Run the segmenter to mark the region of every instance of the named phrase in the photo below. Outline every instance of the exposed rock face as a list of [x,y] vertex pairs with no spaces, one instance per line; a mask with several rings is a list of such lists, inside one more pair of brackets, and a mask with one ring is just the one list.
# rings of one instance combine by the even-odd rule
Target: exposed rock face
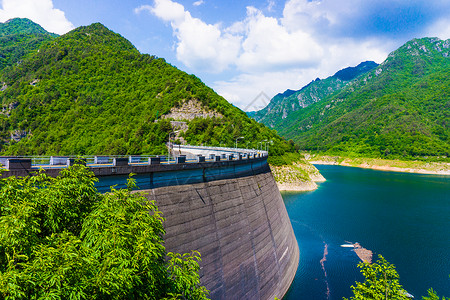
[[320,182],[325,181],[325,179],[316,168],[312,165],[306,162],[305,163],[297,162],[292,165],[276,166],[272,166],[270,167],[277,184],[279,191],[309,191],[317,189],[317,185],[316,182]]
[[30,131],[20,130],[15,130],[10,133],[11,139],[12,140],[16,142],[18,142],[22,139],[26,137],[28,137],[26,136],[32,133]]
[[0,114],[6,115],[8,118],[10,115],[11,111],[17,107],[18,106],[18,102],[13,102],[6,106],[3,106],[0,112]]
[[200,102],[195,100],[190,100],[186,101],[184,100],[180,107],[173,107],[168,114],[162,116],[162,118],[178,120],[192,120],[195,118],[213,118],[211,117],[221,118],[224,116],[219,113],[214,111],[207,110],[204,106],[202,106]]

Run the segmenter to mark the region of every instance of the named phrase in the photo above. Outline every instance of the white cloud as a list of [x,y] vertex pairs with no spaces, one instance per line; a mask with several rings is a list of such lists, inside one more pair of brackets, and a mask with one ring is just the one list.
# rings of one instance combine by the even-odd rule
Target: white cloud
[[437,21],[427,28],[426,28],[424,33],[423,36],[433,37],[437,37],[443,40],[450,39],[450,20],[447,18],[441,18],[443,19],[438,19]]
[[320,1],[294,0],[290,0],[286,2],[283,12],[283,18],[280,20],[287,30],[294,31],[298,30],[305,31],[311,33],[315,32],[316,26],[325,25],[335,22],[333,17],[330,13],[322,11],[322,7],[324,4]]
[[146,11],[147,12],[151,13],[152,11],[152,6],[148,5],[142,5],[134,9],[134,13],[137,14],[139,14]]
[[274,0],[268,0],[267,11],[272,12],[276,4]]
[[199,6],[205,3],[204,2],[203,0],[198,0],[200,1],[196,1],[192,4],[195,6]]
[[296,69],[287,71],[265,72],[249,74],[240,74],[230,80],[222,81],[218,81],[213,84],[214,90],[226,99],[245,111],[259,110],[267,105],[268,101],[265,96],[266,95],[271,98],[278,93],[283,93],[287,88],[298,89],[311,81],[310,77],[315,79],[320,70],[316,69],[311,69]]
[[282,68],[297,68],[301,66],[311,66],[317,64],[323,51],[319,45],[306,33],[301,31],[289,32],[284,28],[276,18],[267,17],[259,10],[253,7],[247,7],[247,17],[242,21],[234,24],[227,28],[223,28],[218,24],[208,24],[199,19],[194,17],[179,3],[169,0],[155,0],[152,7],[144,6],[137,8],[136,12],[147,10],[161,19],[170,23],[177,39],[176,46],[177,58],[185,65],[196,71],[208,71],[214,73],[219,73],[227,69],[232,68],[247,72],[258,72],[272,70],[278,70]]
[[236,59],[239,51],[240,37],[221,32],[217,25],[209,25],[196,18],[192,18],[189,13],[184,21],[177,28],[177,36],[179,40],[177,47],[177,58],[190,68],[200,70],[206,70],[215,73],[221,72],[229,67]]
[[[378,33],[381,29],[375,26],[384,26],[383,22],[375,25],[370,22],[377,20],[376,16],[369,21],[365,18],[373,17],[371,7],[379,14],[384,13],[383,8],[378,5],[378,0],[363,2],[356,0],[337,1],[327,0],[286,0],[282,17],[267,16],[263,11],[253,7],[247,7],[247,12],[244,18],[227,27],[221,24],[208,24],[202,20],[194,17],[180,4],[172,0],[155,0],[153,5],[147,9],[160,19],[170,23],[176,38],[175,45],[177,58],[194,73],[205,71],[231,75],[227,78],[209,84],[229,101],[243,109],[262,92],[271,97],[288,89],[299,89],[316,78],[325,78],[346,67],[358,65],[362,61],[373,60],[380,64],[389,53],[405,42],[394,33]],[[448,18],[442,18],[429,28],[429,32],[439,32],[441,39],[450,34]],[[275,1],[267,0],[268,6],[266,12],[274,8]],[[384,17],[389,17],[395,20],[390,9]],[[407,5],[400,1],[395,4],[399,7]]]
[[242,46],[242,52],[237,62],[239,68],[247,72],[254,72],[284,69],[293,69],[301,66],[306,67],[316,65],[322,56],[322,49],[309,34],[301,31],[288,32],[279,22],[276,18],[263,16],[262,12],[252,7],[247,7],[247,17],[244,23],[245,31]]
[[155,3],[153,7],[151,7],[151,12],[163,20],[171,22],[174,29],[176,29],[179,24],[183,22],[189,13],[184,10],[184,6],[178,3],[168,0],[154,0]]
[[351,40],[346,40],[346,48],[338,44],[331,45],[324,50],[324,57],[319,64],[315,66],[294,68],[287,68],[274,71],[247,73],[240,74],[228,80],[214,82],[212,86],[218,93],[226,99],[242,109],[248,111],[256,110],[267,104],[263,97],[259,97],[256,101],[252,101],[262,93],[268,95],[270,99],[278,93],[281,93],[288,89],[298,90],[315,79],[319,78],[323,79],[333,75],[337,71],[345,67],[354,66],[358,65],[361,61],[373,60],[380,64],[386,57],[387,53],[379,49],[376,41],[361,43],[361,44]]
[[40,25],[49,32],[60,34],[66,33],[74,28],[73,24],[66,19],[64,12],[58,9],[54,8],[52,0],[1,0],[0,18],[0,22],[4,22],[10,19],[19,17],[20,18],[27,18]]
[[137,12],[148,10],[153,14],[163,20],[170,23],[175,35],[177,39],[176,51],[177,59],[187,66],[195,70],[205,70],[214,73],[221,72],[229,67],[236,59],[239,51],[240,41],[240,37],[222,31],[218,25],[207,24],[200,19],[192,17],[190,13],[180,4],[169,0],[155,0],[153,5],[150,9],[138,8]]

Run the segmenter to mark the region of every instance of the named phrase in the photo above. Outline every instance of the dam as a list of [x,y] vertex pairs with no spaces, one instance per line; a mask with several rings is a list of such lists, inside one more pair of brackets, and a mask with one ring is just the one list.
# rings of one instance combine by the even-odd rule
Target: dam
[[[89,167],[99,179],[97,189],[105,191],[111,185],[123,185],[129,173],[134,173],[140,191],[149,199],[155,200],[165,219],[164,225],[166,232],[165,238],[167,251],[183,253],[198,250],[201,254],[200,270],[201,282],[210,292],[211,299],[267,299],[282,298],[289,288],[294,278],[299,260],[299,248],[283,201],[267,162],[267,153],[255,153],[236,157],[228,156],[224,159],[214,157],[193,162],[178,160],[174,163],[165,163],[158,160],[146,163],[134,163],[117,160],[111,165],[103,165],[97,164]],[[23,168],[18,167],[2,173],[2,177],[15,175],[19,176],[28,175],[34,171],[27,161]],[[44,168],[50,176],[57,176],[61,168]]]

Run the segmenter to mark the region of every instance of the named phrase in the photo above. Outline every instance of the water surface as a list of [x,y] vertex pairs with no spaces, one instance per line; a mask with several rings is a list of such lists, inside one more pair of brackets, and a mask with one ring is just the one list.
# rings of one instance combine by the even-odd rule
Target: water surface
[[364,280],[356,266],[359,260],[355,253],[349,248],[340,247],[345,241],[358,242],[364,247],[373,251],[375,256],[382,254],[387,260],[395,265],[400,277],[400,281],[404,288],[418,299],[425,295],[428,288],[432,287],[441,295],[450,296],[450,176],[425,175],[379,171],[338,166],[317,166],[327,180],[316,191],[297,193],[282,193],[300,249],[300,262],[293,284],[285,299],[340,299],[351,296],[350,286],[357,280]]

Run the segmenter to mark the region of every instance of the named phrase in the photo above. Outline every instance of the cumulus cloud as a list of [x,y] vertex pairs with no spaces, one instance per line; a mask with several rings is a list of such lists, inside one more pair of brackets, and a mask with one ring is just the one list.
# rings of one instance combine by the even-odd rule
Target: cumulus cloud
[[300,31],[290,32],[285,29],[276,18],[267,17],[259,10],[253,7],[247,7],[247,15],[245,19],[228,27],[224,28],[217,24],[208,24],[199,19],[194,17],[179,3],[169,0],[155,0],[153,6],[142,6],[136,9],[137,13],[147,10],[162,20],[170,23],[177,39],[176,46],[177,58],[185,65],[195,70],[207,70],[216,74],[232,67],[247,72],[258,72],[271,70],[275,71],[287,67],[294,68],[316,65],[321,56],[322,49],[307,33]]
[[436,20],[433,24],[432,24],[424,30],[423,36],[436,37],[437,37],[444,40],[449,39],[450,39],[450,18],[444,18]]
[[46,30],[53,33],[62,34],[66,33],[74,28],[73,24],[66,19],[64,12],[58,9],[54,8],[52,0],[1,0],[0,18],[0,22],[4,22],[10,19],[19,17],[20,18],[27,18],[42,26]]
[[213,88],[223,97],[237,106],[246,111],[258,110],[268,104],[264,97],[259,96],[262,94],[267,95],[271,98],[278,93],[281,93],[288,89],[298,90],[316,78],[321,78],[323,79],[332,75],[339,70],[345,67],[358,65],[361,61],[373,60],[379,63],[383,61],[388,53],[378,48],[377,41],[360,43],[351,40],[347,40],[347,48],[337,44],[331,45],[324,50],[324,56],[327,59],[322,59],[318,65],[308,67],[288,68],[264,72],[244,72],[229,79],[217,81],[213,83]]
[[134,11],[138,13],[147,10],[164,21],[169,22],[177,39],[176,51],[177,59],[187,66],[195,70],[203,70],[216,73],[221,72],[228,68],[236,59],[239,51],[240,43],[240,37],[222,31],[219,25],[208,24],[197,18],[192,17],[191,13],[186,11],[183,5],[169,0],[155,0],[153,7],[141,6]]
[[308,67],[316,65],[321,57],[323,50],[307,33],[301,31],[289,32],[282,26],[276,18],[263,16],[262,12],[252,7],[247,7],[247,17],[243,24],[244,29],[241,55],[237,61],[239,68],[247,72],[255,72],[303,67]]
[[243,108],[262,92],[270,96],[289,88],[298,89],[317,77],[323,78],[333,75],[336,71],[349,66],[355,66],[363,61],[372,60],[381,63],[389,53],[410,39],[426,35],[448,38],[450,34],[450,2],[439,0],[420,1],[390,0],[286,0],[281,16],[274,17],[269,15],[275,7],[275,1],[267,0],[267,7],[262,10],[249,6],[245,17],[228,26],[221,24],[209,24],[194,16],[175,0],[154,0],[153,5],[137,8],[141,11],[147,11],[169,24],[173,29],[177,59],[196,73],[206,71],[211,73],[232,74],[228,79],[209,83],[218,92],[228,100]]

